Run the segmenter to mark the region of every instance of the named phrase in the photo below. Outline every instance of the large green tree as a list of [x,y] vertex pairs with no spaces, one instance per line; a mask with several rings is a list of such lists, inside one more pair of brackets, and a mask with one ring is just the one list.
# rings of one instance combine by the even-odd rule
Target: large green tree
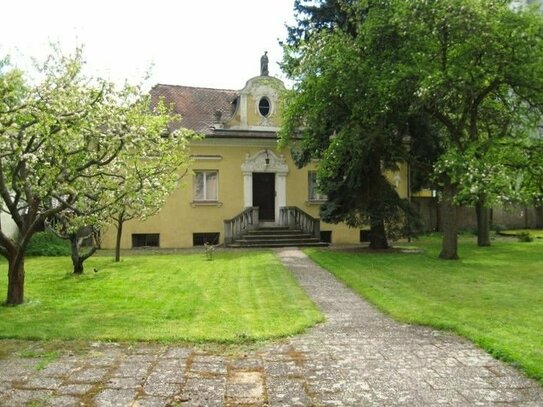
[[[543,36],[543,20],[540,14],[530,9],[514,11],[505,0],[468,0],[461,3],[450,1],[397,1],[393,2],[390,24],[402,36],[401,45],[407,52],[402,53],[402,59],[391,59],[386,63],[407,82],[416,84],[411,108],[427,112],[441,128],[439,142],[444,152],[438,161],[434,175],[441,185],[444,240],[440,257],[447,259],[457,259],[456,205],[460,195],[468,190],[478,199],[476,203],[482,209],[489,207],[488,197],[497,193],[488,194],[474,186],[488,176],[497,154],[492,154],[493,148],[505,140],[523,136],[541,119],[543,95]],[[489,190],[498,186],[501,171],[493,171],[496,175],[486,184]],[[503,193],[510,187],[504,184]]]
[[[357,1],[351,8],[353,21],[359,21],[354,36],[337,29],[322,31],[288,50],[285,66],[297,81],[287,105],[286,130],[293,133],[296,125],[301,127],[302,158],[318,156],[341,162],[335,167],[339,172],[351,168],[356,159],[380,144],[370,134],[379,134],[381,143],[385,148],[382,157],[376,149],[372,157],[378,157],[384,168],[401,155],[395,135],[404,134],[405,124],[417,117],[430,121],[434,136],[433,151],[438,154],[433,165],[433,182],[441,191],[441,214],[444,237],[440,258],[458,259],[456,210],[458,203],[470,200],[485,211],[494,197],[507,194],[511,189],[510,183],[500,181],[506,167],[499,159],[496,149],[506,141],[525,136],[541,120],[543,76],[542,16],[532,9],[512,10],[508,1],[492,0],[441,1],[417,0]],[[343,140],[350,155],[341,155],[329,147]],[[345,136],[346,123],[359,125],[348,140]],[[347,173],[336,177],[336,191],[348,177]],[[335,134],[340,141],[330,144],[325,135]],[[338,210],[351,210],[344,202],[338,201]],[[367,140],[360,143],[353,142],[360,137]],[[336,154],[325,155],[326,150]]]
[[535,226],[538,230],[543,228],[543,129],[539,128],[524,137],[520,137],[505,144],[500,152],[501,154],[500,160],[507,168],[507,174],[513,174],[511,184],[514,189],[514,194],[511,194],[512,198],[512,203],[528,206],[533,206],[535,210]]
[[297,47],[304,42],[308,41],[313,34],[323,31],[329,31],[340,30],[345,33],[355,37],[358,26],[358,20],[353,18],[354,4],[358,2],[354,0],[294,0],[295,25],[287,27],[288,33],[287,42],[290,46]]
[[533,204],[535,209],[535,227],[538,229],[543,229],[543,128],[540,128],[538,133],[536,133],[529,140],[523,151],[524,151],[525,162],[529,162],[530,164],[522,174],[522,180],[527,186],[528,193],[526,199],[527,202]]
[[[327,194],[328,200],[321,208],[321,217],[328,222],[345,222],[354,227],[370,226],[370,248],[388,248],[387,237],[412,230],[408,225],[416,218],[407,201],[399,197],[395,188],[386,177],[385,172],[398,170],[398,163],[407,159],[410,122],[415,121],[408,109],[408,100],[402,95],[409,95],[403,84],[382,67],[381,61],[397,50],[382,47],[372,31],[375,24],[366,17],[377,10],[371,5],[353,2],[337,2],[338,14],[348,13],[348,30],[343,23],[332,24],[327,21],[323,29],[315,30],[286,46],[283,67],[295,84],[293,90],[286,95],[284,120],[281,135],[283,142],[290,142],[293,148],[295,161],[300,166],[307,164],[311,159],[320,159],[318,177],[320,190]],[[396,43],[396,34],[390,30],[380,33],[384,42]],[[381,99],[382,105],[374,103],[378,95]],[[385,93],[391,97],[383,101]]]

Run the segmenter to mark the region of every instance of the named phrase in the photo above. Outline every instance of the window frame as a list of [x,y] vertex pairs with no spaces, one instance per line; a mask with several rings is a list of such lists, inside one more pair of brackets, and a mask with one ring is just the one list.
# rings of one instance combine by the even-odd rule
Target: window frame
[[308,202],[314,202],[319,203],[326,202],[328,198],[326,194],[321,193],[318,191],[317,178],[317,171],[310,170],[307,177],[308,183]]
[[[257,104],[257,110],[260,115],[265,118],[269,118],[272,112],[272,104],[270,98],[266,96],[262,96],[259,100]],[[261,110],[261,104],[264,101],[268,102],[267,103],[267,110],[268,108],[267,114],[263,114]]]
[[[219,202],[219,171],[215,169],[211,169],[209,170],[205,169],[193,170],[194,174],[193,181],[193,202],[200,203],[215,203]],[[215,195],[214,199],[207,198],[207,174],[216,174],[216,188]],[[196,196],[197,192],[196,190],[198,174],[203,174],[203,186],[202,191],[204,196],[200,198]]]
[[[218,245],[220,242],[220,232],[194,232],[193,234],[192,232],[193,240],[193,247],[199,247],[204,246],[206,242],[209,244],[214,245]],[[203,242],[200,245],[199,241]]]
[[[160,248],[160,233],[132,233],[131,237],[132,243],[132,248],[134,249],[141,248],[156,247]],[[143,241],[145,243],[141,245],[136,245],[134,244],[139,241]],[[156,245],[154,244],[148,244],[148,243],[156,241]]]

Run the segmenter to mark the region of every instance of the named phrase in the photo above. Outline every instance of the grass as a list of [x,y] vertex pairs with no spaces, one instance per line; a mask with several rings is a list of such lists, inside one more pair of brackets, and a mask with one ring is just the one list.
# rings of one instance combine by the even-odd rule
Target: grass
[[529,375],[543,381],[543,242],[519,243],[512,239],[495,240],[489,248],[478,248],[473,237],[462,237],[460,241],[460,261],[445,261],[437,259],[441,241],[436,237],[421,240],[413,244],[424,249],[422,253],[395,253],[381,254],[333,251],[311,249],[306,251],[310,257],[379,308],[401,321],[454,331],[470,339],[493,355],[520,367]]
[[534,238],[539,239],[543,239],[543,230],[531,229],[511,229],[509,230],[504,230],[500,232],[501,235],[506,236],[518,236],[522,234],[528,234]]
[[60,351],[58,350],[48,352],[42,351],[34,351],[26,349],[20,352],[19,351],[19,356],[23,358],[39,358],[39,361],[36,366],[36,370],[40,371],[44,369],[51,363],[56,360],[60,357]]
[[[206,261],[204,254],[147,255],[127,256],[119,263],[115,263],[108,257],[93,257],[86,262],[86,273],[81,276],[72,276],[70,259],[65,257],[39,257],[26,259],[25,304],[17,307],[0,307],[0,338],[55,340],[90,340],[242,343],[286,336],[298,333],[324,319],[292,277],[271,252],[216,252],[214,261]],[[7,263],[0,260],[0,268],[4,277],[0,282],[0,293],[6,293],[7,277]]]

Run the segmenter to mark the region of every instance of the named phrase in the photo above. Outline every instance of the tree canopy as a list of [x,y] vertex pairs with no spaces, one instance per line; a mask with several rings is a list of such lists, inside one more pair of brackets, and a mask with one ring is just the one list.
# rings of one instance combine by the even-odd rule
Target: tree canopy
[[[376,166],[385,169],[406,154],[400,147],[404,135],[411,136],[414,148],[418,140],[430,139],[433,158],[423,166],[430,166],[433,183],[441,192],[444,239],[441,258],[457,258],[456,204],[460,202],[477,202],[485,206],[491,201],[512,193],[511,177],[504,177],[507,166],[501,161],[500,144],[523,137],[541,121],[543,80],[542,16],[533,9],[513,10],[508,1],[494,0],[438,1],[420,0],[354,1],[349,9],[351,25],[357,26],[354,36],[337,26],[312,33],[308,39],[286,48],[285,66],[287,72],[295,81],[294,89],[287,101],[287,114],[283,134],[300,134],[300,164],[311,158],[322,158],[321,167],[330,170],[320,172],[324,190],[332,197],[331,206],[338,194],[364,199],[362,191],[350,179],[349,169],[368,182],[371,178],[365,165],[354,168],[355,162],[363,163],[370,156]],[[337,209],[352,212],[348,204],[337,200]],[[427,123],[425,131],[414,135],[413,128],[424,129],[420,122]]]
[[80,49],[71,55],[63,55],[56,49],[38,69],[38,79],[33,82],[27,81],[24,73],[3,62],[0,68],[0,191],[4,208],[11,216],[18,227],[19,235],[11,238],[0,229],[0,254],[8,259],[8,284],[7,303],[14,305],[22,303],[24,299],[24,255],[32,235],[49,219],[63,215],[72,222],[80,222],[78,226],[85,225],[89,218],[118,199],[115,194],[122,180],[115,168],[121,166],[121,159],[147,143],[157,143],[157,138],[147,139],[147,128],[141,124],[142,111],[145,101],[137,87],[126,85],[120,89],[106,80],[85,76],[82,69],[84,63]]
[[[414,219],[409,203],[400,198],[395,187],[387,178],[385,172],[398,170],[398,163],[406,160],[409,143],[406,136],[410,112],[405,107],[406,101],[403,97],[403,85],[396,78],[379,69],[383,48],[368,41],[361,45],[369,30],[364,31],[368,23],[366,19],[354,32],[346,32],[339,28],[316,31],[307,40],[285,48],[284,68],[291,78],[295,80],[294,89],[286,96],[284,122],[281,134],[284,143],[290,142],[293,147],[295,161],[301,166],[306,164],[312,159],[320,159],[318,176],[319,186],[329,199],[321,208],[321,216],[325,221],[337,223],[342,221],[354,227],[370,226],[370,246],[374,248],[384,248],[388,246],[385,229],[389,236],[410,230],[405,223]],[[366,7],[351,5],[351,21],[358,15],[366,16]],[[384,96],[383,88],[390,88],[389,99],[379,104],[375,103],[377,95]],[[361,47],[366,45],[372,47],[361,53]]]
[[146,95],[134,109],[134,118],[137,131],[142,132],[143,137],[139,137],[130,150],[124,150],[121,154],[117,163],[112,171],[119,180],[119,186],[113,194],[115,202],[104,213],[106,221],[114,224],[117,230],[116,249],[115,259],[119,262],[122,231],[124,222],[134,219],[143,220],[157,213],[164,206],[166,199],[179,184],[180,180],[187,172],[190,159],[188,147],[188,141],[195,138],[195,133],[186,129],[180,128],[172,132],[168,130],[172,123],[179,123],[182,119],[179,115],[173,114],[167,106],[160,100],[151,100],[150,95]]
[[357,28],[357,24],[356,20],[352,18],[352,5],[357,2],[354,0],[294,0],[294,7],[296,24],[287,28],[288,32],[287,43],[291,46],[296,47],[309,40],[312,34],[322,31],[329,31],[340,30],[345,33],[355,35]]
[[441,187],[444,210],[444,241],[441,256],[448,259],[457,257],[455,203],[474,203],[486,207],[501,197],[512,198],[512,184],[501,159],[500,147],[507,141],[524,137],[541,121],[543,80],[541,62],[543,55],[543,21],[540,14],[531,9],[513,10],[507,1],[491,0],[472,0],[459,3],[445,1],[429,2],[423,0],[410,2],[397,1],[393,16],[397,32],[403,34],[402,45],[407,51],[402,59],[389,61],[390,66],[401,75],[402,79],[415,85],[411,109],[420,110],[430,115],[440,128],[438,142],[443,151],[434,168],[434,178]]

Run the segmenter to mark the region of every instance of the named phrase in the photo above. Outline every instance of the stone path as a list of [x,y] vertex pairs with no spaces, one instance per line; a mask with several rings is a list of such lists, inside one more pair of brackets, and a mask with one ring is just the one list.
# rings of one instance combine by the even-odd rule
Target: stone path
[[91,344],[87,350],[63,351],[60,357],[45,366],[42,359],[24,358],[14,355],[0,360],[0,406],[311,406],[492,406],[543,406],[543,389],[537,382],[527,379],[516,370],[492,358],[466,341],[455,336],[425,328],[399,324],[380,313],[311,261],[300,250],[277,250],[278,256],[293,272],[307,292],[326,315],[327,321],[303,335],[253,350],[220,353],[204,352],[196,348],[140,344],[135,346],[101,343]]

